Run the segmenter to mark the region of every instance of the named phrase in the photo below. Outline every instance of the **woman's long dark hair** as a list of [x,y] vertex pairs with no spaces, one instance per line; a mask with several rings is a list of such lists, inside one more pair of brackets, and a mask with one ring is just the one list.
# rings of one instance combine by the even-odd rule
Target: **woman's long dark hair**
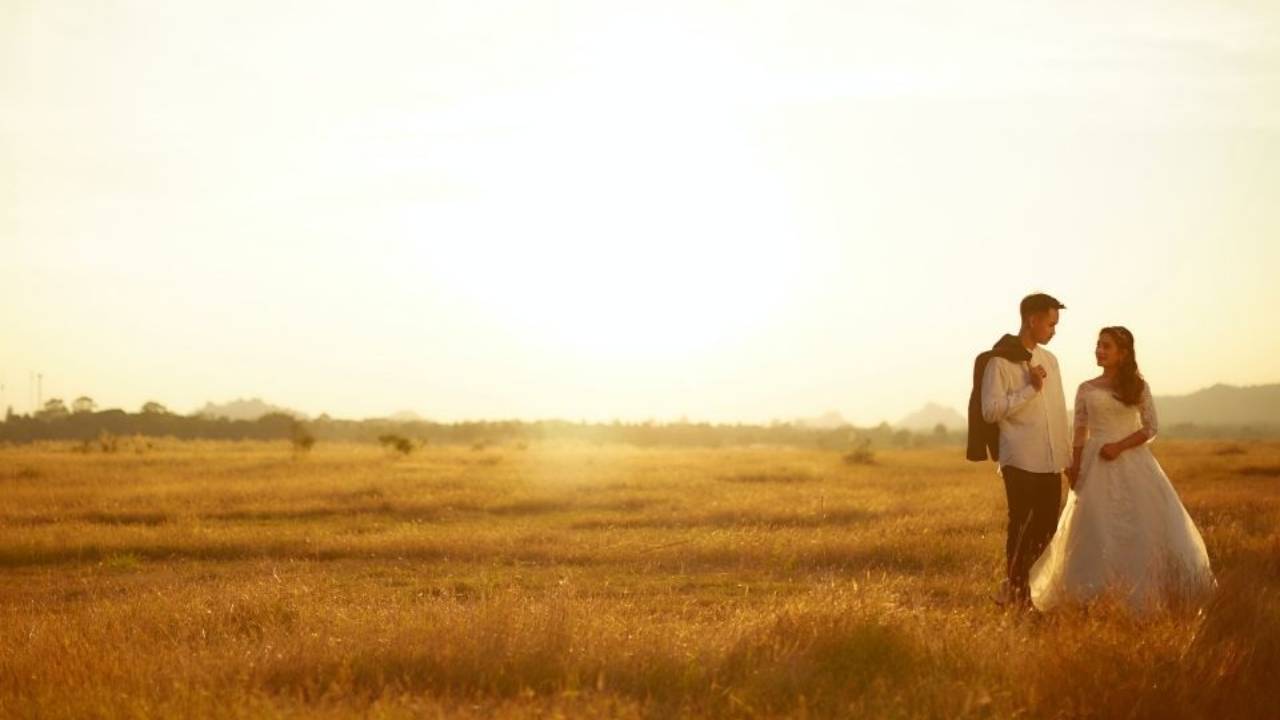
[[1146,385],[1137,363],[1134,347],[1134,338],[1132,334],[1127,328],[1120,326],[1110,326],[1102,329],[1101,333],[1109,336],[1120,350],[1125,351],[1125,358],[1117,369],[1113,396],[1128,406],[1138,405]]

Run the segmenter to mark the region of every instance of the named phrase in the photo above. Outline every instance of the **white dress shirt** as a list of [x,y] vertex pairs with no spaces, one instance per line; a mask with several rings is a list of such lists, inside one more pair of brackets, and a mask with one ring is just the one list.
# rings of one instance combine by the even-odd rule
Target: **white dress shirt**
[[[983,419],[999,424],[999,465],[1016,467],[1029,472],[1042,473],[1060,472],[1071,464],[1070,445],[1065,398],[1057,358],[1043,347],[1035,346],[1029,363],[1016,363],[994,356],[985,367],[981,394]],[[1030,368],[1037,365],[1043,367],[1046,372],[1042,389],[1038,392],[1030,382]]]

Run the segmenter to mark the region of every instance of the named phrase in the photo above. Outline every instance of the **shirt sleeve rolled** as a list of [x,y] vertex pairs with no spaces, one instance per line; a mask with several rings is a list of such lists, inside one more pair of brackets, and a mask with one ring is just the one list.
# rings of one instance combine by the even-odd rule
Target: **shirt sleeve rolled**
[[984,371],[982,387],[982,414],[985,421],[991,423],[997,423],[1017,411],[1037,394],[1035,387],[1029,384],[1015,389],[1009,387],[996,359],[992,358],[988,363]]

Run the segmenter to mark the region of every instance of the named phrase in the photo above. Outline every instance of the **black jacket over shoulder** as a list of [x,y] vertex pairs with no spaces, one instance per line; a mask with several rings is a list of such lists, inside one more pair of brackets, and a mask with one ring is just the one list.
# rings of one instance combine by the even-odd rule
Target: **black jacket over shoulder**
[[979,354],[975,360],[973,372],[973,385],[969,402],[968,417],[968,438],[966,456],[969,461],[997,460],[999,456],[999,424],[986,422],[982,413],[982,384],[987,364],[993,357],[1000,357],[1015,363],[1028,362],[1032,355],[1022,344],[1018,336],[1006,334],[997,341],[991,350]]

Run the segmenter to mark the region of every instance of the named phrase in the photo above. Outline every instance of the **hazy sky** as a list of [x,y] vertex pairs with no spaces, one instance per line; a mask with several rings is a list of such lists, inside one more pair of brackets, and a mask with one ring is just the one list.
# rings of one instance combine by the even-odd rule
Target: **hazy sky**
[[1069,392],[1094,373],[1091,348],[1100,325],[1126,323],[1137,335],[1139,359],[1157,394],[1181,394],[1215,383],[1280,382],[1280,289],[1280,12],[1274,2],[501,2],[198,2],[9,0],[0,7],[0,401],[27,411],[29,371],[44,372],[45,397],[91,395],[103,406],[134,409],[151,398],[184,412],[210,401],[253,395],[307,412],[359,417],[411,409],[434,419],[505,418],[767,420],[836,410],[858,424],[894,420],[930,400],[964,410],[973,355],[1016,326],[1019,297],[1045,289],[1069,305],[1051,348],[1060,358]]

